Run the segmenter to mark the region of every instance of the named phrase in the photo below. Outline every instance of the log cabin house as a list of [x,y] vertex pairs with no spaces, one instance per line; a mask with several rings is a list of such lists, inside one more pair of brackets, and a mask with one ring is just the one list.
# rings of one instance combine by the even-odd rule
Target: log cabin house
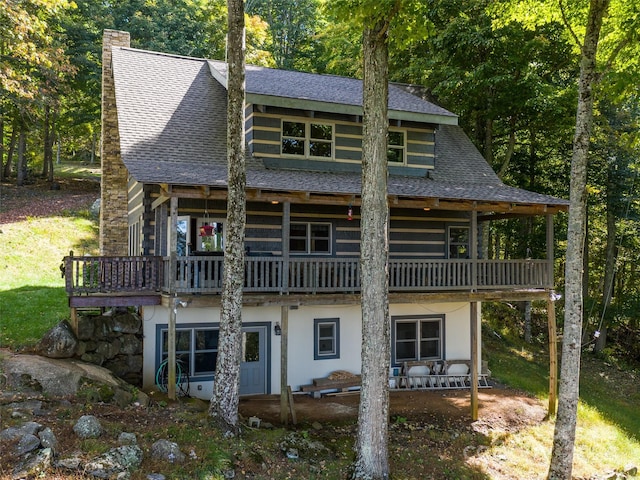
[[[176,354],[190,370],[190,394],[210,398],[216,359],[226,213],[226,66],[223,62],[131,49],[127,32],[105,31],[103,53],[101,254],[97,257],[70,256],[65,259],[67,288],[71,308],[139,306],[144,326],[144,386],[153,386],[158,367],[169,351],[170,323],[175,322]],[[362,117],[362,83],[357,79],[246,66],[246,144],[247,186],[246,260],[243,308],[244,350],[241,374],[241,394],[279,393],[288,384],[294,392],[335,371],[360,372],[361,323],[359,262]],[[389,295],[391,322],[391,365],[397,369],[412,362],[470,363],[472,380],[481,375],[480,306],[481,301],[549,299],[554,286],[553,215],[568,208],[568,201],[504,185],[458,125],[456,115],[409,92],[403,85],[389,85]],[[482,258],[481,224],[514,216],[541,216],[547,220],[545,258]]]

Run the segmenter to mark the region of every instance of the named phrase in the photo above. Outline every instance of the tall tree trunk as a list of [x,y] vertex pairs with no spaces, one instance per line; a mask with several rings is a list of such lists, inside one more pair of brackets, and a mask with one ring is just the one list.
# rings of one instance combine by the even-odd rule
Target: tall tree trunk
[[54,110],[50,115],[50,127],[49,132],[45,146],[46,157],[48,158],[49,165],[49,169],[47,179],[49,183],[54,183],[54,161],[53,148],[55,141],[55,133],[57,117],[57,112]]
[[50,161],[48,154],[49,154],[48,145],[50,133],[50,106],[45,104],[44,111],[43,138],[43,165],[41,174],[43,178],[47,178],[49,173]]
[[570,203],[567,239],[567,255],[565,271],[565,312],[559,392],[558,414],[556,420],[552,453],[548,476],[550,480],[571,480],[579,393],[579,379],[583,312],[582,291],[582,278],[586,217],[586,184],[589,143],[593,118],[593,85],[596,80],[596,57],[601,25],[609,5],[609,0],[591,0],[581,55],[578,101],[571,167],[570,192]]
[[96,148],[97,140],[97,132],[93,130],[92,134],[91,149],[90,160],[90,164],[94,165],[95,159]]
[[244,41],[244,9],[243,0],[228,0],[228,67],[227,86],[228,94],[227,117],[227,146],[228,182],[227,218],[224,254],[224,266],[223,289],[221,301],[220,330],[217,361],[213,394],[211,400],[209,411],[214,420],[225,433],[237,434],[239,430],[239,419],[238,415],[242,328],[241,310],[244,279],[244,237],[246,218],[246,176],[244,142],[244,108],[245,86]]
[[7,151],[7,157],[6,162],[4,165],[4,178],[8,178],[11,176],[13,160],[13,155],[16,147],[18,136],[18,130],[16,122],[13,122],[12,131],[11,136],[9,142],[9,147]]
[[606,254],[604,274],[603,297],[601,319],[602,323],[599,328],[599,334],[596,339],[595,346],[595,351],[600,352],[606,347],[608,321],[609,319],[607,314],[608,308],[614,295],[614,286],[616,255],[616,239],[617,235],[615,207],[614,202],[614,195],[615,183],[613,179],[613,173],[610,166],[608,173],[606,196],[606,223],[607,227]]
[[25,154],[26,152],[26,133],[24,128],[20,130],[18,138],[18,149],[17,172],[17,186],[23,186],[26,178],[26,169],[27,171]]
[[388,298],[388,226],[389,218],[387,194],[387,145],[388,123],[387,115],[388,87],[388,57],[387,34],[388,24],[386,20],[378,20],[375,24],[364,28],[363,43],[364,78],[363,83],[363,141],[361,225],[361,256],[360,260],[362,284],[361,300],[362,316],[362,379],[356,445],[356,456],[353,479],[385,479],[389,477],[388,453],[388,422],[389,406],[388,379],[390,362],[389,333],[390,328]]

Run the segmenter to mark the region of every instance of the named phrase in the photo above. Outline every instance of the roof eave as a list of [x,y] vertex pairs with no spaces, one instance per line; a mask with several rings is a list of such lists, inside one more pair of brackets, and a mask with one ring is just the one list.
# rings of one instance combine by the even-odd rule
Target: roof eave
[[[246,93],[246,99],[247,103],[253,104],[312,111],[320,111],[325,112],[359,116],[363,116],[363,109],[361,105],[329,103],[313,100],[267,95],[252,93]],[[403,111],[397,110],[389,110],[388,115],[389,119],[420,122],[425,123],[454,125],[458,125],[458,116],[454,116]]]

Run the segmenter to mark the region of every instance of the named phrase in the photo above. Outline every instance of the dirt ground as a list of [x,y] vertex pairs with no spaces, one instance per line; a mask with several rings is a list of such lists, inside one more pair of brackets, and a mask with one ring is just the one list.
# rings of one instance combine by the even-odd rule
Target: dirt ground
[[[485,433],[489,430],[506,432],[517,430],[525,426],[541,422],[546,414],[545,407],[536,399],[511,389],[497,387],[489,389],[481,389],[479,395],[479,419],[475,422],[471,422],[470,394],[468,390],[390,392],[390,418],[402,418],[412,422],[463,424],[474,424],[474,430]],[[357,419],[359,399],[359,392],[329,395],[316,400],[307,395],[294,395],[295,414],[299,423],[348,421]],[[242,397],[239,408],[241,413],[246,418],[254,416],[275,425],[280,424],[280,397],[274,395]]]

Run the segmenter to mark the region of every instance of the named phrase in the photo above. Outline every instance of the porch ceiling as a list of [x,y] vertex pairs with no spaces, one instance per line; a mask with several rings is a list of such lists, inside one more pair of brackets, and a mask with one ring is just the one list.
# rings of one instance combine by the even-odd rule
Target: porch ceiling
[[[518,203],[506,201],[481,201],[445,198],[401,196],[390,194],[388,198],[389,206],[395,208],[465,211],[473,211],[497,214],[504,216],[555,214],[568,209],[568,205],[564,204],[544,203]],[[282,190],[284,191],[265,190],[254,188],[246,188],[247,201],[257,202],[278,203],[288,202],[301,204],[344,205],[359,206],[361,201],[359,194],[334,193],[323,193],[308,191]],[[197,199],[224,200],[228,197],[226,188],[216,188],[193,186],[162,184],[160,193],[153,203],[154,209],[172,197]],[[497,215],[484,215],[478,221],[497,219]]]

